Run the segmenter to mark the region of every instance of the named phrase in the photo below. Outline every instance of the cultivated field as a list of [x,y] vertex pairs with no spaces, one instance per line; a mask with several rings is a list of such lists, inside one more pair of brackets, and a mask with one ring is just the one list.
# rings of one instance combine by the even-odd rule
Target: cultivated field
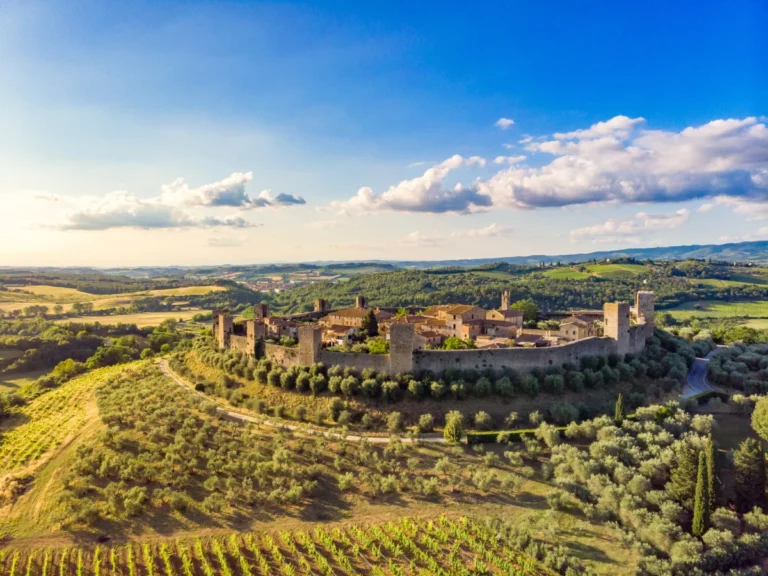
[[703,301],[686,302],[676,307],[663,311],[669,313],[676,319],[683,319],[691,317],[712,317],[716,318],[733,317],[764,318],[768,318],[768,301],[742,301],[730,302],[701,300]]
[[444,575],[501,574],[512,576],[555,575],[535,560],[507,546],[482,524],[465,517],[453,518],[441,517],[434,520],[425,520],[405,518],[385,523],[269,533],[236,534],[156,543],[34,550],[2,550],[0,564],[8,575],[37,574],[76,574],[80,576],[106,574],[188,576],[199,574],[207,576],[320,574],[341,576],[362,574],[387,575]]
[[153,312],[119,315],[113,315],[95,316],[93,315],[60,319],[56,321],[57,323],[78,322],[84,323],[119,324],[136,324],[139,328],[158,325],[167,319],[174,319],[183,321],[187,321],[200,312],[199,310],[181,310],[179,311]]

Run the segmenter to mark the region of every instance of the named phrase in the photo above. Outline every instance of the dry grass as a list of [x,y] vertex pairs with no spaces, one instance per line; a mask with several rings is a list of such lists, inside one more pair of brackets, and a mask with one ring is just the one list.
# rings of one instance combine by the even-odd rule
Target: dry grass
[[89,316],[82,316],[57,320],[56,323],[78,322],[79,323],[97,323],[110,325],[119,324],[135,324],[140,328],[160,325],[164,320],[173,319],[187,321],[200,311],[188,310],[182,311],[151,312],[119,315]]

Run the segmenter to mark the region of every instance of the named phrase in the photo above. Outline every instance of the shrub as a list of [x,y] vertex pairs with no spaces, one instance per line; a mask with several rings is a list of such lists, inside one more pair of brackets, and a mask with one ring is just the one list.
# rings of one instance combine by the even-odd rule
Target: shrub
[[494,384],[494,388],[496,393],[504,397],[512,397],[515,391],[512,382],[510,378],[506,376],[498,379]]
[[374,422],[373,418],[370,414],[366,413],[362,415],[361,421],[361,425],[366,429],[371,429],[373,426]]
[[443,434],[446,441],[452,444],[455,444],[460,442],[463,435],[463,428],[461,420],[458,418],[447,419]]
[[380,394],[380,384],[376,379],[368,377],[370,378],[363,380],[361,387],[364,395],[370,398],[377,398]]
[[564,378],[557,374],[552,374],[544,377],[544,390],[549,393],[556,394],[562,394],[564,390],[565,384]]
[[383,383],[382,388],[382,397],[390,402],[395,402],[399,400],[401,391],[399,383],[395,381],[390,380]]
[[425,385],[421,381],[417,380],[410,380],[408,384],[408,391],[411,397],[418,400],[422,399],[425,393]]
[[338,398],[335,398],[330,401],[329,407],[331,418],[335,421],[337,421],[340,414],[345,408],[345,403]]
[[433,431],[434,427],[434,417],[428,413],[424,413],[419,418],[417,427],[420,432],[424,433]]
[[533,397],[537,395],[539,391],[539,381],[534,375],[529,374],[524,376],[521,381],[521,390],[525,393]]
[[328,383],[328,388],[332,393],[337,394],[341,392],[341,388],[342,378],[339,376],[330,376]]
[[482,397],[488,396],[492,391],[492,385],[489,379],[485,377],[480,377],[475,383],[473,389],[473,393],[475,396]]
[[257,382],[261,384],[267,384],[268,371],[263,367],[257,367],[254,372],[254,377]]
[[488,430],[492,428],[493,421],[491,417],[486,411],[480,411],[475,414],[474,419],[475,428],[479,430]]
[[358,389],[358,380],[353,376],[346,376],[341,382],[340,388],[342,393],[343,394],[348,397],[355,395]]
[[307,411],[307,407],[302,404],[296,407],[293,412],[293,415],[296,420],[303,421],[306,419]]
[[551,420],[557,424],[563,426],[576,421],[579,419],[579,410],[574,405],[567,403],[557,403],[550,405],[548,410]]
[[352,413],[348,410],[342,410],[339,414],[337,419],[337,423],[344,426],[348,425],[352,419]]
[[567,381],[569,389],[575,392],[583,392],[585,385],[585,378],[583,373],[577,371],[573,371],[568,373]]
[[287,371],[282,373],[280,377],[280,384],[283,389],[288,390],[295,388],[296,384],[296,374],[292,371]]
[[390,432],[395,433],[400,432],[403,428],[403,420],[401,412],[393,412],[388,415],[387,420],[387,428]]
[[319,373],[312,377],[311,376],[310,384],[310,388],[314,396],[321,393],[325,390],[327,386],[327,382],[326,377],[321,373]]
[[433,398],[438,399],[444,397],[447,391],[447,387],[445,385],[442,381],[433,381],[430,385],[430,393]]
[[277,369],[272,369],[268,374],[268,383],[273,386],[277,387],[281,385],[281,372]]
[[305,372],[301,372],[296,379],[296,390],[303,392],[309,390],[311,377],[310,377],[309,373]]

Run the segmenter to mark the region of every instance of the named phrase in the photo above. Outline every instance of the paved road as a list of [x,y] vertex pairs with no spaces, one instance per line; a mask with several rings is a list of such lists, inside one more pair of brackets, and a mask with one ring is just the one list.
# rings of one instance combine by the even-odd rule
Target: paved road
[[[391,443],[391,437],[366,437],[355,435],[344,436],[334,432],[313,429],[307,426],[294,425],[283,422],[270,421],[263,417],[256,417],[236,412],[217,406],[218,412],[230,418],[277,428],[283,428],[300,433],[311,435],[319,435],[335,439],[344,439],[352,441],[360,441],[364,439],[375,444]],[[194,389],[194,386],[171,369],[167,360],[163,360],[158,364],[161,371],[179,385],[199,395],[207,400],[219,404],[218,401]],[[438,443],[443,443],[447,441],[440,435],[420,435],[419,440],[423,442]],[[402,442],[407,443],[411,442],[411,438],[401,438]]]
[[707,371],[709,360],[713,355],[719,352],[723,348],[719,347],[713,350],[703,358],[697,358],[687,376],[686,384],[683,389],[682,396],[685,399],[710,390],[717,391],[718,388],[710,384],[707,379]]

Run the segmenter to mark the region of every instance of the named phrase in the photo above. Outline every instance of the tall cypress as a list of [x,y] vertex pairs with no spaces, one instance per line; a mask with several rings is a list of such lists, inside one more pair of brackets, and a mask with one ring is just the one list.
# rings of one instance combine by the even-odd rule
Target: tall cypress
[[694,505],[694,512],[692,528],[692,535],[700,537],[706,532],[708,521],[709,498],[707,492],[707,476],[706,457],[703,451],[699,453],[697,478]]
[[615,414],[614,419],[616,424],[619,425],[624,419],[625,415],[625,411],[623,397],[622,393],[619,393],[615,406]]
[[705,453],[706,457],[707,473],[707,484],[709,503],[708,509],[710,514],[715,510],[716,502],[716,485],[717,481],[716,462],[716,458],[712,436],[710,435],[707,441]]
[[764,507],[766,503],[766,463],[761,441],[755,438],[746,438],[740,445],[734,454],[734,485],[737,507],[740,512],[747,512],[755,506]]

